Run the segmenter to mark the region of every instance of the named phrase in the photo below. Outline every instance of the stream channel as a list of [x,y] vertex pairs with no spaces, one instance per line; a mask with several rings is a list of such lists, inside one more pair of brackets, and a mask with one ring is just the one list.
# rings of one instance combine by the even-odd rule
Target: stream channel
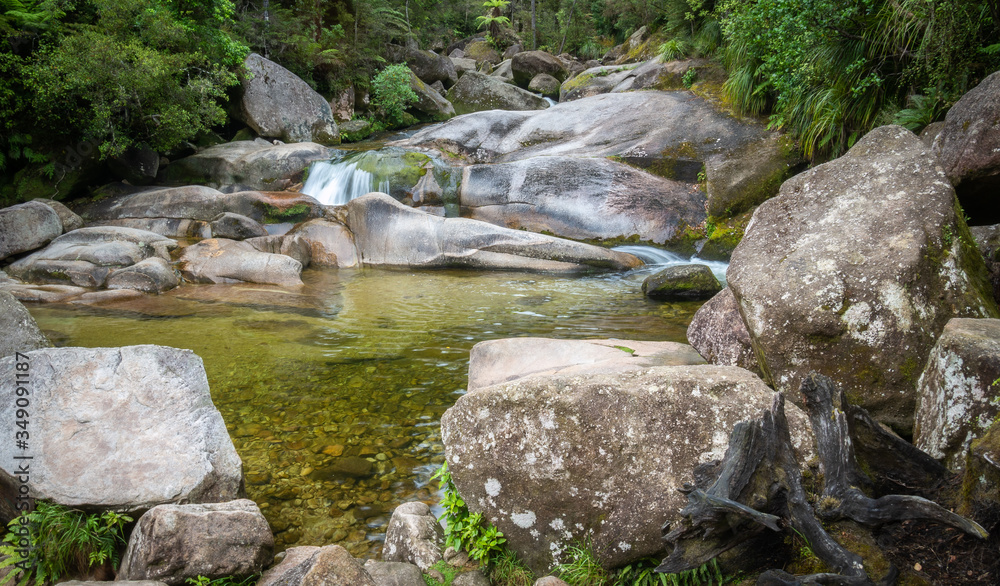
[[[245,469],[248,496],[259,504],[275,533],[277,551],[296,545],[342,544],[356,556],[374,557],[379,551],[392,509],[403,501],[422,500],[433,506],[441,499],[431,476],[445,458],[440,433],[440,417],[465,391],[470,350],[476,342],[498,338],[532,336],[572,339],[605,338],[686,342],[686,328],[701,302],[669,303],[647,300],[641,292],[642,279],[667,264],[687,263],[687,259],[650,247],[621,247],[651,264],[631,272],[576,275],[446,270],[306,269],[302,275],[304,286],[288,288],[255,284],[182,286],[166,293],[92,307],[30,305],[31,313],[55,345],[92,347],[155,344],[191,349],[204,361],[214,402],[224,418]],[[723,279],[725,263],[707,263]]]

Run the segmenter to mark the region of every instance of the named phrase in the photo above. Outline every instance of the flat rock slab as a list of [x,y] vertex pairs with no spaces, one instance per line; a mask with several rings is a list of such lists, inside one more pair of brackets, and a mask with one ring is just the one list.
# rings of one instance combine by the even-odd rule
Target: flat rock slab
[[597,269],[623,270],[639,266],[642,262],[634,256],[595,246],[538,234],[498,227],[488,223],[462,218],[440,218],[403,205],[386,194],[371,193],[347,203],[347,220],[362,266],[402,266],[427,268],[454,267],[481,269],[540,270],[567,272]]
[[119,578],[129,580],[158,580],[172,586],[179,586],[201,576],[213,579],[236,576],[247,576],[261,572],[273,559],[274,542],[270,527],[256,504],[247,498],[228,502],[207,504],[158,505],[147,512],[140,518],[132,532],[119,569]]
[[280,285],[301,285],[302,264],[289,256],[262,252],[248,242],[215,238],[205,240],[184,249],[179,261],[181,273],[185,279],[198,283],[226,283],[247,282]]
[[814,371],[834,379],[852,401],[903,435],[911,434],[916,403],[916,384],[937,336],[951,317],[992,317],[997,315],[986,270],[964,223],[956,214],[955,193],[934,156],[916,136],[900,126],[884,126],[871,131],[843,156],[785,181],[778,196],[760,205],[732,257],[726,279],[737,300],[764,372],[772,379],[775,388],[795,400],[803,376]]
[[131,228],[108,226],[82,228],[59,236],[45,248],[15,262],[6,268],[9,274],[23,281],[35,283],[71,284],[82,287],[104,287],[107,278],[114,270],[129,267],[141,261],[151,258],[170,259],[170,251],[177,246],[176,242],[161,235]]
[[942,461],[952,470],[963,469],[970,444],[976,439],[982,437],[994,424],[1000,412],[1000,385],[993,384],[1000,378],[1000,319],[953,319],[948,322],[931,352],[925,369],[918,382],[919,400],[915,423],[914,444],[933,457]]
[[50,342],[40,329],[35,321],[27,310],[13,295],[8,292],[0,290],[0,358],[13,355],[18,352],[22,353],[51,346]]
[[[32,454],[30,496],[68,506],[136,512],[164,503],[228,501],[237,498],[242,490],[242,465],[221,416],[212,402],[202,360],[191,351],[149,345],[114,348],[50,348],[27,352],[31,380],[29,449],[20,451],[12,440],[0,446],[0,474],[3,502],[14,504],[17,490],[15,455]],[[12,399],[0,406],[0,423],[15,430],[16,406]],[[15,381],[16,360],[9,356],[0,360],[0,373],[7,380]],[[12,509],[0,509],[4,523],[14,515]]]
[[[537,574],[544,573],[556,562],[565,560],[567,546],[587,540],[602,566],[614,568],[662,551],[660,529],[664,522],[673,521],[687,499],[679,491],[695,465],[723,457],[734,423],[753,418],[772,405],[773,393],[758,377],[738,367],[700,366],[664,366],[613,374],[581,374],[570,376],[534,376],[478,389],[463,396],[442,417],[442,433],[449,470],[471,512],[480,512],[506,536],[508,546]],[[811,430],[805,414],[792,405],[786,410],[797,451],[807,459],[812,450]]]
[[653,366],[702,365],[705,361],[691,346],[673,342],[653,342],[611,339],[601,340],[562,340],[546,338],[524,337],[479,342],[472,349],[470,355],[468,391],[532,376],[573,375],[585,372],[607,374],[645,369]]

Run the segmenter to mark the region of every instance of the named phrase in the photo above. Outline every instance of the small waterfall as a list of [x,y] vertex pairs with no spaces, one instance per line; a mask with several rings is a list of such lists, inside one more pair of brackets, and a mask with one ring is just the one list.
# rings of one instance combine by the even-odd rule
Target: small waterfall
[[377,183],[372,173],[357,168],[358,164],[354,162],[341,162],[333,163],[320,161],[311,164],[307,181],[300,192],[313,197],[325,205],[344,205],[350,201],[370,192],[377,191],[388,193],[390,184],[385,180]]
[[547,102],[550,107],[557,105],[557,102],[551,98],[547,97],[543,97],[543,99]]
[[647,268],[641,270],[652,273],[668,266],[684,264],[703,264],[708,266],[723,285],[726,285],[726,271],[729,263],[722,261],[710,261],[700,259],[696,256],[686,258],[680,255],[660,249],[648,246],[640,246],[630,245],[614,247],[612,250],[628,253],[637,257],[645,263]]

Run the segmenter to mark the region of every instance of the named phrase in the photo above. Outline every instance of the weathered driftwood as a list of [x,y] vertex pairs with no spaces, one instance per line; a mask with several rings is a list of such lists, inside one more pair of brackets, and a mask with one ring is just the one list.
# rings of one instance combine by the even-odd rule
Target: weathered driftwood
[[[927,519],[944,523],[985,539],[986,533],[980,526],[917,496],[888,495],[872,500],[861,489],[870,489],[874,483],[858,466],[843,395],[828,378],[813,374],[803,381],[802,390],[817,442],[817,449],[824,474],[824,492],[816,511],[808,502],[793,450],[784,409],[784,397],[776,393],[772,408],[755,421],[736,424],[726,454],[721,463],[698,467],[695,485],[684,485],[689,504],[682,510],[682,520],[674,527],[664,526],[664,540],[674,549],[656,570],[673,573],[695,568],[765,530],[783,530],[805,539],[813,552],[833,572],[796,577],[778,569],[761,574],[757,585],[817,584],[850,586],[875,584],[866,572],[860,556],[844,548],[825,531],[817,515],[827,520],[845,517],[869,526],[907,519]],[[866,438],[876,438],[879,444],[891,446],[903,441],[880,427],[861,408],[848,408]],[[921,456],[902,446],[896,461],[900,470],[910,460],[923,470],[912,477],[888,467],[908,481],[938,474]],[[885,576],[873,577],[886,585],[896,582],[897,570],[891,567]]]

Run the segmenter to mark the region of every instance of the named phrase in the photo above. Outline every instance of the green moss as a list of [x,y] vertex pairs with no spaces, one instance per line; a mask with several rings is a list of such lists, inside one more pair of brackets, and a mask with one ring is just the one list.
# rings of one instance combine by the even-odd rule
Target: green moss
[[442,559],[429,567],[439,572],[444,578],[443,582],[436,579],[425,573],[422,576],[427,586],[450,586],[459,574],[459,569],[451,566]]
[[586,84],[590,80],[594,78],[596,74],[581,74],[573,78],[564,82],[561,87],[561,93],[565,94]]
[[296,204],[284,210],[270,204],[264,204],[264,224],[279,223],[297,223],[305,220],[310,211],[310,207],[305,204]]

